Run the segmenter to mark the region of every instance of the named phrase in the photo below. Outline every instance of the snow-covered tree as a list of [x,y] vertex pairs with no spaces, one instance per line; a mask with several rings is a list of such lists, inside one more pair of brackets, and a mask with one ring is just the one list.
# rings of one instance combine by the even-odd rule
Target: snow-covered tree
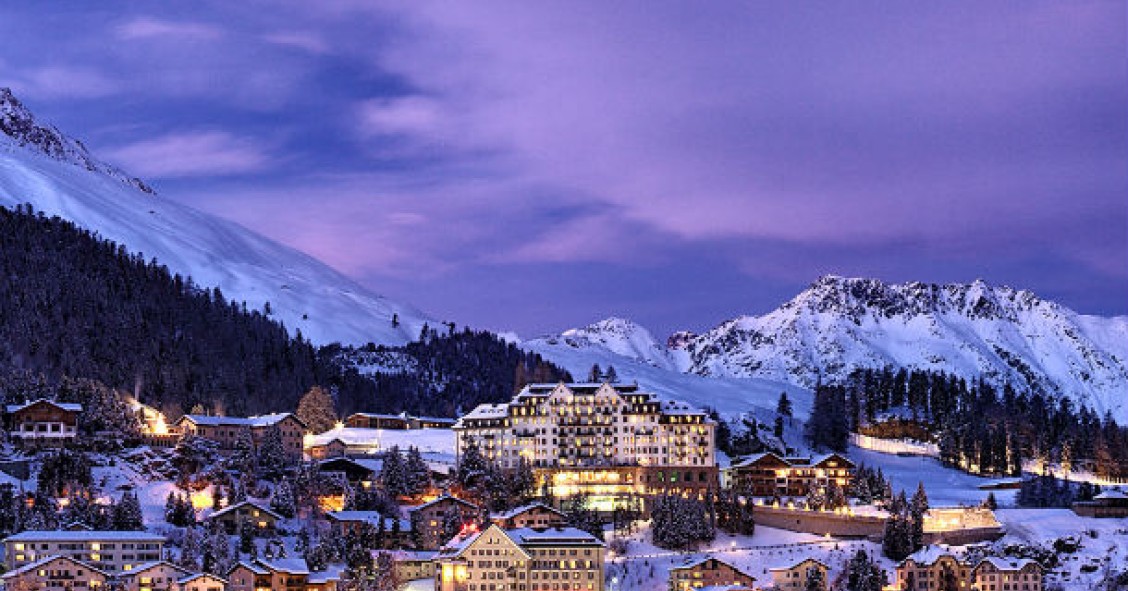
[[194,572],[199,570],[200,566],[200,559],[202,551],[203,539],[198,528],[194,527],[186,527],[181,544],[181,552],[177,563],[182,567]]
[[267,430],[258,451],[258,461],[264,475],[269,478],[277,479],[282,475],[286,467],[290,462],[290,458],[285,449],[280,428],[276,425],[272,425]]
[[289,518],[293,518],[296,513],[296,505],[294,495],[291,487],[288,481],[284,480],[275,487],[270,503],[270,508],[284,517]]
[[418,449],[414,446],[409,448],[403,467],[405,472],[406,486],[409,495],[419,495],[425,493],[432,485],[430,470]]
[[384,490],[393,497],[406,496],[410,494],[409,487],[409,476],[406,470],[403,459],[398,446],[393,446],[383,455],[383,463],[379,478]]
[[123,493],[119,502],[114,505],[112,519],[113,529],[123,531],[144,531],[142,510],[136,494],[128,490]]

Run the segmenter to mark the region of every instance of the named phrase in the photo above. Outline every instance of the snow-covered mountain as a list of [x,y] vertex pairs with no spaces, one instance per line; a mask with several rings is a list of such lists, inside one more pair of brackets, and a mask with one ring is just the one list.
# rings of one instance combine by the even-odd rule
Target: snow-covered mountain
[[239,225],[156,196],[145,183],[93,157],[81,142],[67,137],[52,126],[38,121],[7,89],[0,89],[0,206],[11,208],[26,203],[49,215],[58,215],[164,265],[174,272],[189,276],[202,287],[219,287],[227,299],[246,302],[249,308],[262,310],[269,301],[272,316],[314,342],[401,344],[418,336],[426,317],[421,311],[376,295],[310,256],[270,240]]
[[566,330],[557,337],[546,337],[549,345],[559,342],[574,348],[601,347],[614,354],[633,359],[664,369],[674,369],[674,365],[664,345],[660,344],[647,329],[628,319],[611,317],[581,328]]
[[[655,341],[643,328],[625,332],[621,328],[635,324],[616,320],[607,334],[599,333],[605,322],[536,341],[542,345],[573,342],[575,347],[597,348],[648,364],[704,376],[768,380],[812,388],[821,377],[828,381],[843,377],[855,368],[907,367],[943,371],[971,378],[982,376],[996,383],[1028,384],[1054,395],[1064,395],[1101,413],[1108,410],[1121,421],[1128,420],[1128,317],[1105,318],[1083,315],[1024,291],[983,283],[939,285],[922,283],[886,284],[876,280],[822,277],[786,304],[763,316],[740,316],[700,335],[676,332],[658,352],[646,347],[640,352],[633,344],[636,340]],[[582,333],[582,341],[564,335]]]

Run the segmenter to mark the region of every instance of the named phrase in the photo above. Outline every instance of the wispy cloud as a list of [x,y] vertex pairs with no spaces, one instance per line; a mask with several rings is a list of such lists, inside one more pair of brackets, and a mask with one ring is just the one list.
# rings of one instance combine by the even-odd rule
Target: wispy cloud
[[107,152],[107,158],[135,174],[153,178],[230,175],[257,172],[266,169],[271,163],[271,158],[265,149],[255,141],[222,131],[200,131],[196,132],[175,133],[118,147]]
[[95,98],[112,95],[121,91],[122,84],[100,71],[90,68],[55,65],[49,65],[20,73],[16,72],[11,83],[17,91],[30,97],[51,99],[58,98]]
[[117,34],[120,39],[131,40],[156,38],[163,39],[181,39],[208,40],[220,37],[223,32],[220,27],[206,23],[186,21],[174,21],[145,16],[131,19],[121,24],[117,29]]
[[316,33],[307,31],[285,31],[263,35],[262,38],[266,42],[285,47],[300,49],[308,53],[321,55],[329,53],[331,48],[328,42],[320,35]]

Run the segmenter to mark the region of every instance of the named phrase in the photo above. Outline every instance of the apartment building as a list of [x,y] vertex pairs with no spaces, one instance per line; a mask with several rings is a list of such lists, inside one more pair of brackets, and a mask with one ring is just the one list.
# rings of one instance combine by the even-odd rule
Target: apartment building
[[833,481],[837,486],[845,488],[851,486],[855,464],[844,456],[834,453],[811,458],[803,457],[784,457],[768,452],[745,457],[726,470],[726,481],[735,488],[757,497],[787,497],[806,496],[813,486],[823,488]]
[[96,589],[105,589],[110,578],[110,574],[67,556],[51,556],[29,563],[0,575],[5,591],[37,591],[47,589],[75,589],[79,588]]
[[1044,568],[1038,563],[1029,559],[1009,559],[997,557],[985,557],[971,570],[971,591],[1042,591],[1043,586]]
[[104,572],[117,573],[131,570],[135,567],[162,559],[165,540],[163,536],[144,532],[83,530],[74,531],[26,531],[16,534],[5,539],[5,564],[10,571],[52,556],[63,556],[83,562],[94,568]]
[[119,576],[120,587],[125,591],[163,591],[178,588],[178,581],[193,574],[191,571],[166,561],[156,561],[137,566]]
[[821,588],[825,591],[828,587],[828,578],[829,566],[815,559],[807,558],[796,563],[781,567],[770,568],[769,572],[772,576],[774,588],[778,591],[805,591],[808,587],[808,581],[816,572],[820,573],[823,583]]
[[435,560],[435,591],[492,591],[506,589],[532,591],[602,591],[604,587],[604,545],[591,534],[572,528],[534,529],[523,528],[506,531],[493,524],[483,531],[457,537],[441,549]]
[[445,540],[443,539],[447,519],[454,515],[465,523],[476,521],[480,513],[480,509],[475,505],[462,499],[447,495],[443,495],[429,502],[413,507],[408,510],[411,525],[420,543],[420,549],[437,549]]
[[971,578],[971,567],[960,562],[956,557],[941,546],[928,545],[901,561],[896,568],[894,586],[905,591],[932,590],[953,582],[960,589],[968,588]]
[[491,521],[503,529],[528,528],[546,528],[566,525],[567,516],[562,512],[542,503],[538,502],[517,507],[503,513],[495,513],[490,516]]
[[675,494],[698,495],[718,485],[715,452],[715,424],[704,412],[681,402],[660,399],[654,394],[641,391],[637,384],[528,384],[509,403],[481,405],[454,423],[459,454],[476,445],[486,457],[505,468],[517,467],[522,458],[535,469],[539,487],[549,487],[558,499],[582,492],[588,493],[597,510],[611,511],[617,503],[632,495]]

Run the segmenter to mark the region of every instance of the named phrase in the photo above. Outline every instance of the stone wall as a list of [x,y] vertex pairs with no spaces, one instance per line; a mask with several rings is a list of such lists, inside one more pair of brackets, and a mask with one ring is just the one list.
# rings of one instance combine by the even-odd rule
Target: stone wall
[[753,513],[756,524],[785,530],[822,535],[829,534],[836,537],[854,537],[881,540],[887,518],[883,516],[866,516],[852,515],[829,512],[816,512],[793,509],[756,506]]

